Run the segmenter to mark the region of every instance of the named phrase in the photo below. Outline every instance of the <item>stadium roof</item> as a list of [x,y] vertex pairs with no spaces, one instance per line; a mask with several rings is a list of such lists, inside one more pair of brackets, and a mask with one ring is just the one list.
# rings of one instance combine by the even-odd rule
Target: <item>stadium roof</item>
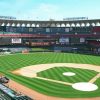
[[0,20],[0,25],[3,26],[15,26],[13,25],[17,26],[19,23],[21,27],[24,23],[25,26],[29,25],[29,26],[33,25],[38,26],[36,25],[43,27],[52,27],[53,26],[54,27],[58,25],[62,26],[64,23],[65,27],[66,25],[73,26],[78,26],[76,25],[83,26],[99,26],[100,24],[100,19],[90,19],[86,20],[81,20],[67,21],[36,21],[22,20]]

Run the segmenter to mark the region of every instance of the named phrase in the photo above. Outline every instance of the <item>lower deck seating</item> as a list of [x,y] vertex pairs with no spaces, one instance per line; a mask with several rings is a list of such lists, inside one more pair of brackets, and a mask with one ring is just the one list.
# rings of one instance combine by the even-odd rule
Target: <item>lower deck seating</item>
[[34,100],[26,96],[20,96],[22,97],[14,98],[14,100]]
[[11,98],[9,97],[1,91],[0,92],[0,100],[11,100]]

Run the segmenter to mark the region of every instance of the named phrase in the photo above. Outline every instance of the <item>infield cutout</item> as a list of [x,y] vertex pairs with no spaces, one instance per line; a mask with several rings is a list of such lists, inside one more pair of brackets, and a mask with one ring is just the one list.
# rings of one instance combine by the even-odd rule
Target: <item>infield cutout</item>
[[72,85],[73,88],[77,90],[84,91],[94,91],[98,89],[98,86],[92,83],[86,82],[78,82],[80,83],[76,83]]
[[[15,74],[20,75],[31,78],[38,78],[40,79],[54,82],[68,85],[71,85],[74,89],[82,91],[94,91],[98,89],[98,86],[94,84],[93,83],[100,77],[100,66],[93,65],[87,64],[83,64],[69,63],[53,63],[49,64],[42,64],[27,66],[16,70],[11,73]],[[78,69],[76,68],[85,69],[92,70],[98,72],[99,72],[98,74],[89,81],[88,82],[74,83],[76,84],[60,81],[55,80],[39,77],[38,77],[37,73],[42,72],[40,71],[44,71],[51,68],[55,68],[53,67],[67,67],[65,68],[69,67],[70,69],[70,67],[74,68]],[[70,72],[63,72],[65,73],[61,73],[64,75],[68,77],[68,76],[72,76],[76,75],[76,73]]]
[[72,72],[64,72],[63,75],[66,76],[75,76],[76,74]]

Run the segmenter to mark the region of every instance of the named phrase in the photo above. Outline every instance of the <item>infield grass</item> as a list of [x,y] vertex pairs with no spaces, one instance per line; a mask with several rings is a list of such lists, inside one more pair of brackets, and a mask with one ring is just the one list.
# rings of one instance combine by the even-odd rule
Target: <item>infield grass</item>
[[[76,68],[78,69],[74,68],[62,67],[55,67],[50,69],[37,73],[39,74],[36,74],[40,77],[42,77],[50,79],[57,80],[65,82],[74,83],[79,82],[83,82],[84,79],[84,82],[88,82],[90,80],[99,73],[94,71],[83,69]],[[71,76],[64,76],[63,73],[66,72],[72,72],[76,74],[77,75]]]

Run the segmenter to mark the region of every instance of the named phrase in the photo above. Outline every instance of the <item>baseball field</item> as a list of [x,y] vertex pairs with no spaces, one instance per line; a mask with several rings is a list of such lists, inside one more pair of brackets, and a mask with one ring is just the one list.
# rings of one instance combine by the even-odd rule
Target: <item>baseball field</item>
[[[2,73],[11,79],[23,85],[40,93],[50,96],[58,97],[63,98],[81,98],[96,97],[100,97],[100,56],[85,55],[81,54],[63,53],[31,53],[29,54],[19,54],[3,56],[0,56],[0,73]],[[90,91],[86,90],[82,90],[73,88],[75,84],[76,83],[90,83],[94,85],[95,85],[96,88],[93,90],[90,89]],[[36,66],[40,66],[39,69],[37,69],[33,70]],[[22,69],[25,68],[27,68],[27,72],[21,73],[19,72],[25,71],[26,69]],[[28,70],[29,67],[33,68],[32,70]],[[68,73],[72,73],[72,77],[70,74],[68,75],[67,75]],[[36,75],[35,78],[33,74],[34,74],[35,73]],[[16,71],[17,71],[17,73],[13,73]],[[28,75],[23,75],[26,73]],[[30,75],[33,75],[33,76],[30,77]],[[81,85],[77,86],[80,87],[81,87]],[[52,65],[52,66],[50,65],[51,63]],[[40,68],[44,67],[43,68],[43,69]],[[87,87],[90,88],[92,87]],[[45,66],[45,70],[44,68]]]

